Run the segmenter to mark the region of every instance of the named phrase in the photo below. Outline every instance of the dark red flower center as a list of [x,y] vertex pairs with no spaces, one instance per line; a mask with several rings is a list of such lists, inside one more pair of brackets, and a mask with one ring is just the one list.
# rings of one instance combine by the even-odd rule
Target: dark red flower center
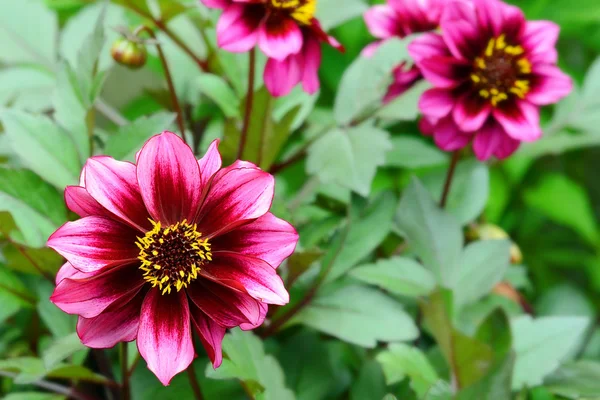
[[306,25],[310,25],[315,13],[317,0],[267,0],[266,4],[267,8],[275,18],[288,16],[300,23]]
[[164,228],[157,222],[151,221],[155,227],[146,233],[143,238],[138,238],[136,244],[140,250],[138,259],[142,262],[140,268],[144,273],[144,279],[154,287],[158,286],[162,293],[170,293],[173,287],[178,291],[186,287],[193,280],[197,278],[202,265],[212,260],[211,246],[207,239],[202,239],[202,234],[198,232],[196,224],[192,225],[185,220],[174,225]]
[[524,49],[521,45],[514,46],[506,43],[504,33],[496,38],[491,39],[481,55],[475,58],[471,75],[471,79],[480,96],[489,101],[495,107],[501,102],[507,100],[513,95],[523,99],[529,91],[529,76],[531,73],[531,64],[524,55]]

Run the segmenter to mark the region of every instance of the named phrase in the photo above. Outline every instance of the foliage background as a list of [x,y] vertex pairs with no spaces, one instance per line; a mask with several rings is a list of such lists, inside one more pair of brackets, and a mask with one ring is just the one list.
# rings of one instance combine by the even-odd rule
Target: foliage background
[[[321,94],[312,98],[296,90],[286,98],[274,100],[258,84],[249,144],[242,156],[278,173],[274,213],[293,222],[302,236],[299,248],[283,270],[292,294],[292,304],[272,316],[272,322],[283,316],[319,281],[317,296],[278,333],[263,341],[256,335],[235,330],[225,340],[226,362],[214,372],[202,356],[194,363],[206,398],[242,399],[249,393],[259,399],[451,399],[600,399],[600,331],[598,327],[600,280],[600,161],[600,3],[596,0],[514,0],[530,19],[549,19],[561,24],[560,66],[574,78],[577,88],[570,97],[542,114],[545,136],[502,163],[480,164],[465,156],[454,182],[446,214],[436,207],[449,159],[418,133],[416,101],[425,86],[421,85],[384,108],[379,104],[393,66],[407,58],[404,41],[390,42],[370,61],[359,59],[360,50],[371,41],[361,16],[369,5],[364,0],[319,0],[319,19],[348,49],[344,55],[326,47],[320,72]],[[148,137],[167,128],[175,130],[173,111],[159,61],[152,48],[146,67],[134,72],[112,62],[109,45],[118,36],[113,27],[151,23],[130,8],[147,6],[144,0],[114,0],[108,3],[90,0],[0,0],[0,117],[3,127],[0,143],[0,394],[11,400],[65,398],[39,385],[50,381],[99,398],[111,398],[111,380],[120,381],[118,349],[101,354],[82,347],[74,332],[74,321],[47,301],[61,259],[43,245],[49,234],[69,218],[61,193],[65,185],[76,183],[82,164],[92,151],[128,160]],[[221,149],[226,160],[234,160],[245,93],[246,57],[215,50],[213,26],[217,16],[191,1],[157,0],[149,8],[202,59],[208,58],[214,74],[201,73],[196,64],[169,39],[159,32],[185,110],[191,139],[200,154],[214,137],[224,137]],[[188,381],[181,375],[164,389],[141,362],[131,376],[133,399],[191,399]],[[501,226],[524,253],[523,265],[507,266],[508,242],[476,242],[463,251],[462,232],[485,222]],[[528,317],[516,301],[491,290],[500,281],[510,282],[535,313]],[[136,365],[137,349],[130,345],[130,366]]]

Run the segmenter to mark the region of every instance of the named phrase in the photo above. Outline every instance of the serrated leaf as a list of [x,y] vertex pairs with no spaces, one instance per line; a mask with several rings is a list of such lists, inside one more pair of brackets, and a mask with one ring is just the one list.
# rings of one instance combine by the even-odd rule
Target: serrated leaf
[[429,294],[435,288],[435,279],[431,272],[427,270],[420,264],[412,259],[404,257],[392,257],[394,258],[378,260],[375,264],[367,264],[354,268],[350,273],[351,276],[366,283],[378,286],[387,291],[396,294],[412,297],[417,297]]
[[431,87],[430,83],[424,80],[419,82],[402,94],[381,108],[377,113],[377,117],[389,121],[411,121],[416,119],[420,112],[418,107],[419,99],[424,92]]
[[56,340],[44,351],[42,357],[45,367],[50,370],[58,364],[78,351],[85,349],[85,345],[84,347],[76,332]]
[[364,286],[351,284],[345,285],[330,292],[324,289],[312,302],[292,319],[289,324],[301,323],[350,343],[369,348],[375,347],[378,341],[383,342],[408,341],[417,337],[419,333],[412,319],[404,310],[401,304],[377,290]]
[[417,179],[413,179],[410,185],[406,188],[397,211],[395,221],[397,226],[404,236],[411,247],[423,261],[423,265],[433,273],[438,283],[445,287],[454,287],[457,277],[458,264],[462,253],[463,237],[462,230],[456,219],[439,208],[430,195]]
[[56,84],[56,78],[50,71],[34,66],[17,66],[10,68],[5,68],[0,71],[0,104],[4,105],[8,105],[12,108],[36,112],[40,112],[49,109],[51,106],[50,96]]
[[529,316],[522,316],[511,321],[511,328],[513,335],[514,348],[517,355],[516,365],[514,369],[512,386],[515,391],[527,386],[535,386],[541,384],[545,376],[556,370],[564,359],[580,342],[585,331],[589,324],[589,319],[582,317],[545,317],[533,319]]
[[600,362],[589,360],[581,360],[574,362],[566,363],[557,371],[545,379],[544,385],[553,393],[560,396],[575,400],[589,397],[592,399],[600,393]]

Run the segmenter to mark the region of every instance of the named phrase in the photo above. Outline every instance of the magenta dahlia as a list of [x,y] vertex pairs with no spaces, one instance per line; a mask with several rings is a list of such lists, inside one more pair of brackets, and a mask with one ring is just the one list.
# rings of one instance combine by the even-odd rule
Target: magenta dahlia
[[410,44],[409,51],[425,77],[435,87],[424,93],[418,106],[424,115],[421,125],[423,133],[433,135],[437,145],[443,150],[452,151],[462,148],[472,142],[475,154],[482,161],[494,156],[501,159],[510,156],[522,143],[538,140],[542,134],[539,121],[539,107],[557,102],[572,90],[572,80],[557,67],[557,53],[555,47],[560,28],[550,21],[526,21],[521,10],[497,0],[475,0],[471,2],[454,0],[444,8],[440,24],[441,33],[427,33]]
[[[370,8],[364,15],[365,22],[371,34],[379,40],[367,46],[363,51],[363,55],[370,57],[384,41],[394,37],[403,38],[412,34],[430,31],[438,28],[443,8],[447,1],[443,0],[387,0],[387,4],[376,5]],[[393,82],[389,87],[383,102],[389,102],[409,89],[423,77],[417,65],[408,66],[403,62],[393,70]]]
[[257,45],[268,58],[264,73],[264,81],[267,88],[273,96],[283,96],[289,93],[300,82],[304,90],[311,94],[319,89],[318,69],[322,58],[320,43],[324,42],[343,51],[342,46],[332,37],[324,32],[319,22],[314,16],[316,10],[317,0],[200,0],[207,7],[224,10],[217,24],[217,40],[219,47],[231,52],[246,52]]
[[221,342],[227,328],[239,326],[243,329],[255,328],[264,322],[268,304],[286,305],[290,298],[275,268],[294,251],[298,236],[293,226],[268,212],[273,198],[274,178],[251,163],[240,161],[222,169],[216,140],[203,158],[196,160],[191,149],[174,133],[165,132],[150,139],[137,155],[137,163],[122,162],[105,156],[90,158],[83,169],[80,185],[68,187],[65,192],[66,205],[82,219],[62,225],[48,240],[48,245],[68,260],[57,275],[57,286],[51,299],[64,312],[79,315],[77,331],[84,345],[96,348],[109,348],[119,342],[136,340],[141,355],[162,383],[167,385],[174,375],[186,369],[195,357],[192,335],[194,327],[216,369],[222,361]]

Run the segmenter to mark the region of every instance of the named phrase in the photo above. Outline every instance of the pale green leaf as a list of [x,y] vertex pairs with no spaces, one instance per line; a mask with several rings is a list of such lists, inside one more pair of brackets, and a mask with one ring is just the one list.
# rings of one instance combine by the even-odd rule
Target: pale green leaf
[[600,362],[589,360],[582,360],[580,361],[567,363],[562,366],[554,373],[545,379],[545,386],[553,393],[560,396],[575,400],[586,398],[594,399],[600,392]]
[[51,369],[64,360],[72,355],[76,352],[85,349],[85,347],[81,342],[77,334],[75,332],[56,340],[44,351],[42,356],[46,369]]
[[447,163],[448,158],[446,154],[432,145],[427,143],[424,139],[409,136],[400,136],[391,138],[392,150],[386,154],[386,159],[385,166],[405,168],[413,169],[427,167],[443,165]]
[[340,7],[339,0],[319,0],[317,7],[317,12],[316,16],[319,20],[325,30],[329,30],[351,19],[362,15],[367,9],[367,4],[362,0],[345,0],[343,7]]
[[232,118],[240,116],[240,102],[233,90],[229,86],[224,79],[214,74],[204,73],[197,77],[194,83],[200,93],[204,94],[216,103],[222,110],[226,117]]
[[387,121],[397,122],[398,121],[410,121],[414,120],[418,117],[420,112],[418,107],[419,99],[425,91],[431,87],[431,84],[424,80],[419,82],[396,98],[381,108],[377,113],[377,117]]

